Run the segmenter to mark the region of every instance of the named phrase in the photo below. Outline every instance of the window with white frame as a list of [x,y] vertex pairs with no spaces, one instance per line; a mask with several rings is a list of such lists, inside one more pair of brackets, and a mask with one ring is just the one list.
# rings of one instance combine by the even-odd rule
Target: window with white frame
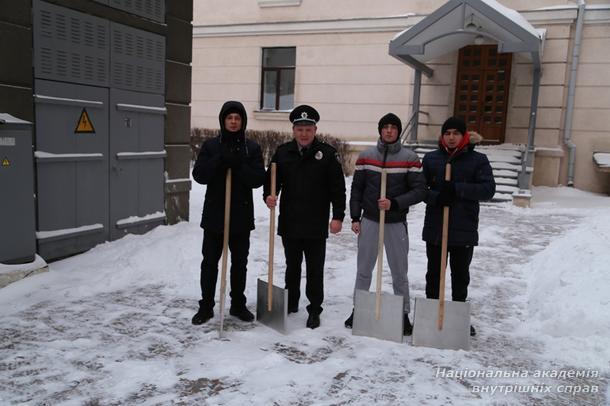
[[262,69],[260,110],[273,111],[291,110],[294,106],[295,69],[296,59],[296,47],[274,47],[274,48],[262,48]]

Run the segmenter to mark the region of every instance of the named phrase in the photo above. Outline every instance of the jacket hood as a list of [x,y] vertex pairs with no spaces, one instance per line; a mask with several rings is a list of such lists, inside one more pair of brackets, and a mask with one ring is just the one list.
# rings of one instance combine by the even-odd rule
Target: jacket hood
[[[226,101],[223,105],[220,111],[219,116],[219,120],[221,132],[221,136],[228,136],[233,135],[244,136],[247,125],[247,116],[246,111],[242,103],[235,101]],[[231,113],[237,113],[241,116],[242,122],[242,128],[238,131],[234,133],[226,130],[224,124],[225,118]]]
[[443,141],[442,135],[439,137],[438,144],[439,149],[446,151],[450,155],[453,155],[462,151],[468,150],[470,151],[474,150],[475,147],[482,142],[483,138],[479,133],[472,131],[467,131],[464,137],[464,145],[458,146],[453,154],[448,151],[442,141]]

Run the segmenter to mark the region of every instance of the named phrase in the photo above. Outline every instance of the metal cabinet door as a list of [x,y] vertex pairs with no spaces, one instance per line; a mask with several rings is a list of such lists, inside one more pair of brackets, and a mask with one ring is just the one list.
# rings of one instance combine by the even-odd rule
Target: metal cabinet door
[[110,38],[111,80],[110,87],[120,89],[158,94],[164,94],[165,90],[165,37],[116,23],[110,23]]
[[7,114],[0,113],[0,191],[3,195],[0,214],[0,263],[8,264],[30,262],[34,260],[35,252],[35,215],[33,194],[34,190],[34,180],[32,156],[32,128],[31,123],[18,119]]
[[35,154],[37,179],[38,251],[46,260],[84,251],[108,239],[108,89],[41,80],[36,80],[34,97],[36,109]]
[[55,80],[91,85],[104,86],[109,86],[109,58],[110,54],[109,39],[109,22],[103,19],[44,2],[39,0],[35,0],[33,4],[34,74],[35,78]]
[[112,7],[126,11],[130,13],[148,18],[160,22],[165,22],[165,0],[109,0],[108,4]]
[[164,96],[110,89],[110,124],[111,130],[110,147],[110,236],[112,240],[120,238],[128,233],[143,233],[160,224],[165,223],[164,200],[164,158],[166,154],[164,147],[164,123],[166,110],[164,106]]

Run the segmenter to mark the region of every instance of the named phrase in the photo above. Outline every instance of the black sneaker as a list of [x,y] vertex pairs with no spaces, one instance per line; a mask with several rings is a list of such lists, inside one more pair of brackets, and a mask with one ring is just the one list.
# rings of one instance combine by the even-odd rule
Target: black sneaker
[[306,323],[306,327],[313,329],[314,329],[320,326],[320,318],[318,314],[311,313],[308,318]]
[[403,335],[408,336],[412,335],[412,332],[413,328],[411,323],[408,317],[408,315],[406,312],[404,315],[403,334]]
[[475,329],[471,324],[470,329],[470,336],[472,337],[476,336],[476,331]]
[[205,323],[214,317],[214,314],[212,309],[206,310],[200,308],[197,313],[193,316],[192,320],[192,324],[195,325],[200,325]]
[[235,308],[231,307],[229,314],[236,317],[242,321],[246,322],[250,322],[254,320],[254,316],[244,305],[243,307]]
[[352,310],[351,315],[346,319],[344,323],[345,327],[351,329],[353,325],[354,310]]
[[287,309],[288,314],[293,313],[297,313],[298,311],[298,306],[294,307],[288,307],[288,311]]

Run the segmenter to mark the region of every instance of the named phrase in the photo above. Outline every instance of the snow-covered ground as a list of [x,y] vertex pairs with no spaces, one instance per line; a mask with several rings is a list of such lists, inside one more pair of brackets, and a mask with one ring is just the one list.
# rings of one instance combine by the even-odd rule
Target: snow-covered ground
[[[290,334],[284,335],[257,323],[243,323],[229,316],[225,322],[227,340],[218,340],[219,314],[205,326],[192,326],[190,320],[198,304],[201,231],[198,227],[205,189],[194,183],[191,195],[191,221],[158,228],[143,236],[132,236],[98,246],[87,253],[50,264],[50,272],[27,278],[0,290],[0,404],[64,405],[131,404],[285,405],[396,404],[419,405],[522,404],[609,404],[608,382],[610,375],[610,205],[610,198],[569,189],[536,188],[533,209],[520,209],[507,204],[483,206],[480,223],[481,245],[476,248],[471,273],[472,320],[478,331],[469,352],[431,349],[354,336],[342,325],[351,310],[355,265],[356,242],[346,219],[343,232],[328,239],[325,279],[326,300],[320,329],[305,329],[304,296],[300,312],[289,317]],[[250,309],[255,310],[256,278],[266,276],[268,215],[256,190],[257,228],[252,235],[247,288]],[[408,216],[411,241],[409,277],[412,297],[424,297],[425,247],[420,238],[425,206],[417,205]],[[283,252],[278,239],[276,246],[276,284],[282,285]],[[391,291],[390,273],[384,275],[384,291]]]

